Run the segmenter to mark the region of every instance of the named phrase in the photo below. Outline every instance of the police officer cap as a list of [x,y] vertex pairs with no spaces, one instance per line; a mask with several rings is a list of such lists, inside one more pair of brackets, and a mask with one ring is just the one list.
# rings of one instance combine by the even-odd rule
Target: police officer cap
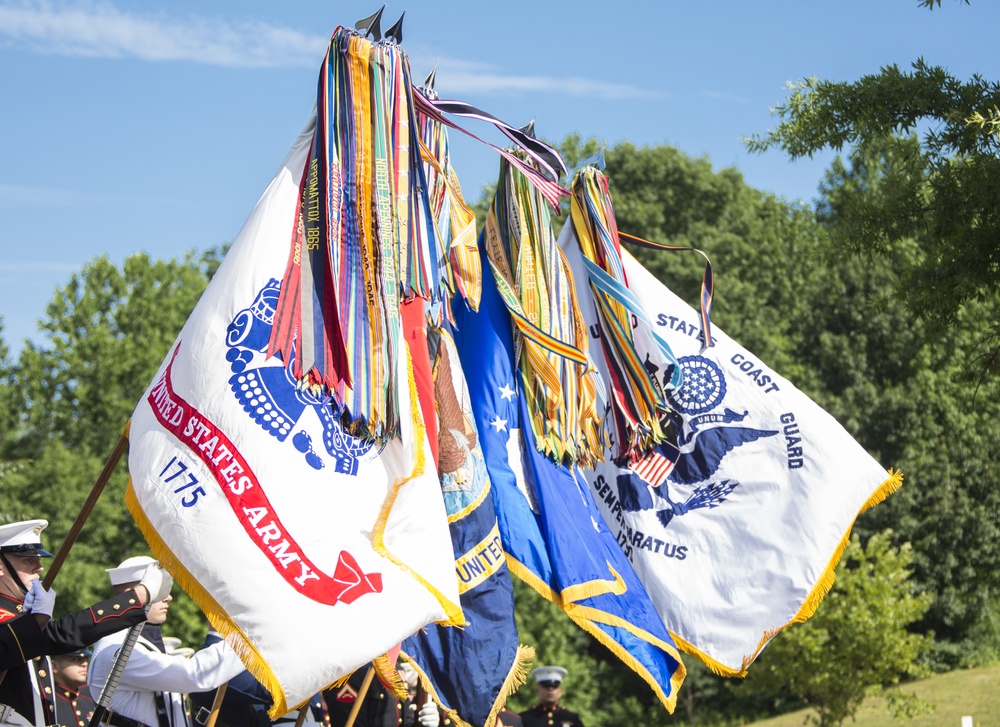
[[0,525],[0,553],[22,556],[31,556],[52,557],[52,554],[41,547],[40,534],[47,526],[48,522],[42,519],[37,519]]
[[538,683],[549,681],[561,683],[568,673],[566,669],[558,666],[542,666],[532,670],[530,674],[533,679]]
[[106,569],[112,586],[138,582],[140,581],[147,567],[151,564],[156,562],[155,559],[149,556],[136,556],[128,558],[124,561],[116,568]]

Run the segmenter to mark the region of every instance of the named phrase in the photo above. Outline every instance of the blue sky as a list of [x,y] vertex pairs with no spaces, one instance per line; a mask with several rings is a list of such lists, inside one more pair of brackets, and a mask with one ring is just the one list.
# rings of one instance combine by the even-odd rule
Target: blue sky
[[[15,353],[26,336],[42,342],[36,327],[53,292],[87,261],[106,252],[117,263],[138,250],[165,259],[232,240],[313,107],[316,74],[327,40],[337,24],[350,25],[378,7],[376,0],[201,0],[145,0],[0,0],[0,309],[7,343]],[[740,138],[774,126],[768,110],[784,98],[786,81],[812,76],[849,81],[893,62],[905,66],[920,56],[966,80],[977,71],[989,79],[1000,78],[995,36],[1000,24],[1000,3],[976,0],[969,6],[950,0],[931,13],[914,0],[840,0],[834,3],[793,0],[746,0],[575,2],[436,0],[432,2],[389,2],[385,15],[390,24],[405,9],[404,42],[416,78],[438,63],[437,88],[443,97],[466,100],[516,125],[535,117],[539,135],[555,140],[573,131],[614,144],[625,139],[641,145],[671,144],[694,156],[707,156],[716,167],[737,166],[750,184],[791,199],[811,200],[832,154],[792,163],[779,152],[749,156]],[[495,152],[453,135],[453,159],[469,199],[496,175]],[[484,127],[472,129],[499,143]]]

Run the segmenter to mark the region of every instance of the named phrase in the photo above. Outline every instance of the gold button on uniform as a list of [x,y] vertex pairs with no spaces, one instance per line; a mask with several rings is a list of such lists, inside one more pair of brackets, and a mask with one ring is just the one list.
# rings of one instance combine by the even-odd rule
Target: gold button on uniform
[[102,615],[104,614],[104,610],[102,609],[101,609],[97,611],[98,615]]
[[38,672],[39,676],[44,677],[48,675],[44,669],[39,669]]
[[118,610],[120,607],[120,605],[118,604],[114,604],[113,608],[116,610]]

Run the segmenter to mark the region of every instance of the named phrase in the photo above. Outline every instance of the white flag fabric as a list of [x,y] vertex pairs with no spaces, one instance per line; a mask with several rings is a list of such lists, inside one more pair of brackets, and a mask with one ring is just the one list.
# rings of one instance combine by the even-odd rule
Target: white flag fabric
[[[664,450],[629,468],[605,460],[587,475],[600,509],[653,600],[663,621],[681,648],[696,655],[718,673],[741,676],[770,638],[789,624],[809,618],[832,583],[833,573],[857,515],[899,487],[902,475],[887,473],[834,419],[789,382],[717,328],[712,328],[715,345],[702,351],[703,334],[698,313],[671,292],[626,252],[623,256],[628,283],[648,317],[679,360],[683,375],[683,386],[671,394],[681,454]],[[601,335],[591,297],[586,294],[587,275],[571,224],[567,224],[559,241],[575,272],[577,290],[592,338]],[[607,381],[607,367],[599,346],[590,346],[599,372]]]
[[380,448],[346,434],[326,401],[297,386],[280,358],[265,358],[275,304],[288,257],[302,174],[312,138],[315,115],[264,192],[133,415],[130,434],[128,505],[155,554],[239,652],[246,666],[273,694],[277,716],[399,643],[430,622],[462,624],[449,525],[419,407],[410,405],[412,378],[403,342],[394,359],[400,362],[402,437]]

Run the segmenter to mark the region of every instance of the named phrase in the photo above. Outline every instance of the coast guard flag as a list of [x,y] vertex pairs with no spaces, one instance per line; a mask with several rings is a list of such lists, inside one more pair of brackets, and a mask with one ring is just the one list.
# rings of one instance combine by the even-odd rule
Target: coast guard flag
[[521,426],[526,411],[514,364],[511,320],[497,292],[494,278],[484,275],[481,304],[477,313],[457,298],[454,304],[457,343],[467,377],[470,395],[493,488],[500,534],[511,570],[546,598],[560,607],[571,619],[609,649],[649,684],[666,708],[672,713],[685,672],[676,649],[649,597],[598,512],[586,481],[578,472],[556,465],[536,450],[530,426]]
[[[856,516],[899,487],[902,475],[884,470],[833,418],[753,354],[714,327],[715,345],[704,350],[700,316],[625,252],[625,271],[630,289],[680,362],[684,384],[670,395],[680,452],[655,452],[633,465],[620,467],[607,459],[586,475],[590,489],[622,549],[637,572],[678,644],[721,674],[742,676],[769,639],[790,623],[808,619],[832,584],[834,571]],[[565,226],[559,240],[574,270],[582,310],[593,337],[601,335],[596,312],[585,292],[587,275],[571,224]],[[598,357],[594,364],[606,376],[606,363]]]
[[450,331],[445,327],[428,338],[436,349],[433,369],[434,395],[439,425],[439,475],[451,530],[461,607],[468,622],[462,629],[431,626],[403,642],[402,653],[413,661],[424,685],[457,726],[493,727],[508,696],[524,682],[526,662],[534,655],[532,648],[519,646],[514,611],[513,591],[498,527],[491,484],[461,362]]
[[136,409],[131,423],[127,503],[154,553],[240,653],[246,666],[274,695],[273,717],[303,702],[330,683],[377,657],[429,622],[462,623],[447,517],[419,407],[412,399],[412,375],[401,335],[393,359],[399,363],[402,438],[378,446],[345,433],[328,400],[294,384],[292,361],[266,356],[281,279],[287,262],[302,173],[313,135],[314,115],[263,194]]

